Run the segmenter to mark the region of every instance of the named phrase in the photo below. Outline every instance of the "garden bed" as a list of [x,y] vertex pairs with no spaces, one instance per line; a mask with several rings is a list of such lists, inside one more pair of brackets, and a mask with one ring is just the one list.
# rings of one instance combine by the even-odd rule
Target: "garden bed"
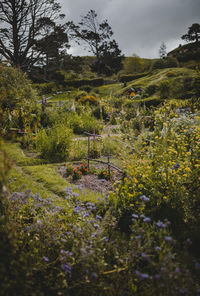
[[[112,178],[112,180],[108,180],[101,178],[101,180],[98,176],[98,172],[106,168],[106,166],[98,163],[99,164],[94,164],[90,165],[90,170],[88,174],[87,175],[83,175],[80,179],[76,180],[72,180],[72,176],[66,176],[65,172],[66,168],[65,166],[60,167],[59,171],[62,176],[69,182],[76,185],[81,185],[81,186],[96,192],[98,192],[104,195],[108,193],[109,191],[114,190],[113,186],[114,182],[120,180],[122,174],[115,170],[111,170]],[[81,163],[79,164],[75,163],[77,164],[73,167],[77,167],[81,165]]]

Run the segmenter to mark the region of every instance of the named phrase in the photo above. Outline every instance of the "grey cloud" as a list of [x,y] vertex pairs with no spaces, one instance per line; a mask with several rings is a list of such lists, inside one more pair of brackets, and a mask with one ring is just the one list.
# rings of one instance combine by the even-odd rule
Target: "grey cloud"
[[[158,57],[158,51],[161,43],[165,42],[168,51],[182,43],[181,37],[187,30],[187,28],[195,22],[200,22],[200,0],[117,0],[83,0],[63,0],[60,1],[67,16],[67,20],[73,20],[77,23],[80,19],[80,15],[85,15],[90,9],[94,9],[97,13],[100,19],[107,19],[114,32],[114,37],[118,43],[120,48],[125,55],[132,55],[134,52],[142,57]],[[86,55],[88,53],[83,51],[79,48],[73,48],[72,51],[76,54]]]

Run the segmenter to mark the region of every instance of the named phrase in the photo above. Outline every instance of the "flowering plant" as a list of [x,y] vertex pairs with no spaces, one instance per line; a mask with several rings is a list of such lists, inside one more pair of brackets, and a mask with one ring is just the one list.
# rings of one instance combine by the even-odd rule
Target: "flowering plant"
[[88,165],[89,164],[86,164],[82,163],[80,167],[80,173],[81,171],[83,175],[86,175],[88,172],[88,167],[87,169]]
[[82,175],[82,172],[81,172],[79,167],[73,169],[72,179],[75,180],[81,179]]

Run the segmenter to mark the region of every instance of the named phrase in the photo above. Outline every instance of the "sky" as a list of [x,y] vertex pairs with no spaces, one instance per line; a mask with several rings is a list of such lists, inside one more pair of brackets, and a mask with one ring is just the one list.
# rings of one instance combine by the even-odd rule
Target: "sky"
[[[180,44],[184,44],[184,42],[181,38],[182,35],[187,33],[188,27],[195,23],[200,23],[200,0],[60,0],[63,12],[66,14],[66,21],[72,20],[76,25],[80,21],[81,17],[87,14],[88,11],[92,9],[96,11],[100,22],[106,18],[114,33],[113,37],[117,42],[122,52],[125,56],[131,56],[135,54],[143,58],[155,58],[159,57],[159,49],[163,41],[165,44],[168,52],[175,48]],[[74,44],[69,51],[72,55],[77,55],[84,56],[90,54],[84,48]]]

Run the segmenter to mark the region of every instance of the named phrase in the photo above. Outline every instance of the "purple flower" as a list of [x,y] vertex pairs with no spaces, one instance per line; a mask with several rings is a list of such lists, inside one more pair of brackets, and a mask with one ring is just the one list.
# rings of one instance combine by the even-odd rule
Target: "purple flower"
[[197,262],[195,262],[195,269],[200,269],[200,264]]
[[98,277],[96,276],[98,275],[94,272],[90,275],[94,278]]
[[49,258],[45,256],[43,256],[44,261],[49,262]]
[[143,221],[146,223],[150,223],[151,221],[152,220],[148,217],[144,217]]
[[95,223],[94,222],[94,227],[97,228],[99,228],[99,224]]
[[160,221],[156,223],[157,226],[161,228],[165,228],[167,226],[162,222]]
[[137,214],[132,214],[132,217],[136,219],[139,217]]
[[172,237],[168,236],[166,236],[165,239],[166,242],[172,242],[173,241]]
[[96,215],[96,219],[99,220],[103,219],[102,218],[100,215]]
[[172,167],[173,170],[176,169],[180,168],[180,164],[178,163],[177,163],[173,166],[175,167]]
[[66,262],[62,267],[62,268],[66,273],[71,275],[71,265],[70,267],[69,263]]
[[149,257],[147,254],[143,253],[141,255],[144,259],[148,259]]
[[138,277],[142,280],[148,279],[149,277],[149,275],[145,273],[142,273],[138,271],[135,272]]
[[149,201],[150,199],[144,195],[143,195],[139,198],[143,201]]
[[161,251],[162,248],[158,246],[156,246],[155,249],[157,251]]
[[175,272],[176,274],[180,272],[180,268],[178,267],[176,267]]

